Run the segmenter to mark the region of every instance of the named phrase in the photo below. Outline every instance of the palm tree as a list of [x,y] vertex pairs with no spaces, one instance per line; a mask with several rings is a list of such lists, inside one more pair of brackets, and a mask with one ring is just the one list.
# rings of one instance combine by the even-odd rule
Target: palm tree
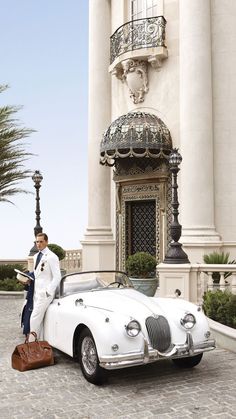
[[[19,182],[27,178],[32,174],[31,171],[24,168],[24,163],[32,154],[25,151],[24,144],[21,140],[29,136],[34,131],[26,128],[21,128],[18,124],[18,119],[14,119],[14,114],[21,108],[14,106],[4,106],[0,108],[0,201],[3,202],[13,203],[9,198],[19,193],[29,193],[29,192],[17,186]],[[7,89],[8,85],[0,85],[0,93]]]

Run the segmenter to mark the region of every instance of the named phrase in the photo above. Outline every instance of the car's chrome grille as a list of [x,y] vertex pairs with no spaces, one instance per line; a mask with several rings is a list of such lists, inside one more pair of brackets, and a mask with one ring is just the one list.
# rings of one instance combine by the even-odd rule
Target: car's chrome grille
[[170,328],[168,322],[165,317],[161,316],[156,317],[158,318],[152,317],[148,317],[146,320],[146,326],[151,345],[155,349],[156,349],[161,352],[165,352],[170,347],[171,341],[171,337]]

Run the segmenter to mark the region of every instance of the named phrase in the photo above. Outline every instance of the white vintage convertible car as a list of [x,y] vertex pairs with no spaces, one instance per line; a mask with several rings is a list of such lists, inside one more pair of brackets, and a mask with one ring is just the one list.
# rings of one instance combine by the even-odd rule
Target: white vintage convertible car
[[134,289],[125,273],[116,271],[94,271],[69,274],[63,277],[61,282],[60,291],[47,311],[44,324],[45,332],[45,338],[55,348],[79,360],[84,377],[91,383],[100,384],[104,379],[106,370],[123,368],[140,365],[164,359],[170,359],[180,367],[194,367],[200,362],[204,351],[215,349],[215,341],[211,339],[207,319],[200,307],[181,299],[147,297]]

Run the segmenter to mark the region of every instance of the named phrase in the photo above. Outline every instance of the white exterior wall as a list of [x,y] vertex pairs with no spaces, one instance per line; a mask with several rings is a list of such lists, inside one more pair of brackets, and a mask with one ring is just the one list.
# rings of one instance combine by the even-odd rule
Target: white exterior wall
[[187,248],[187,253],[191,252],[191,259],[200,257],[199,250],[207,246],[220,246],[220,238],[215,228],[214,195],[213,141],[212,67],[211,52],[211,13],[210,0],[189,0],[187,8],[185,0],[179,0],[180,18],[180,29],[179,33],[180,55],[180,143],[183,160],[181,167],[181,182],[182,202],[181,221],[183,226],[182,235],[182,240]]
[[[236,154],[236,143],[235,136],[236,120],[235,116],[236,106],[236,4],[235,0],[164,0],[164,16],[167,21],[166,32],[166,43],[168,51],[168,57],[164,62],[159,72],[149,66],[148,74],[149,82],[149,91],[145,96],[144,102],[136,105],[131,100],[127,86],[114,76],[109,74],[107,69],[106,79],[111,81],[111,103],[107,102],[110,114],[110,122],[125,113],[137,109],[156,114],[164,121],[171,133],[174,147],[179,147],[180,153],[184,151],[184,158],[180,168],[179,183],[180,221],[183,227],[183,232],[189,221],[193,228],[199,228],[199,222],[205,229],[200,236],[192,234],[191,239],[182,238],[185,249],[192,263],[201,262],[203,253],[208,253],[215,249],[230,251],[231,259],[236,258],[236,197],[236,166],[234,162]],[[192,138],[195,142],[195,147],[193,151],[197,153],[194,160],[194,153],[187,147],[186,138],[184,147],[180,112],[181,110],[182,91],[180,92],[181,83],[180,50],[189,37],[189,50],[194,58],[195,70],[192,74],[196,89],[199,80],[200,93],[196,104],[201,112],[203,125],[199,119],[196,126],[192,123]],[[210,34],[207,39],[208,49],[198,46],[204,44],[204,29],[202,36],[201,44],[190,34],[184,34],[185,41],[180,35],[180,31],[183,15],[183,8],[180,14],[183,4],[195,15],[190,17],[194,20],[202,17],[194,13],[200,9],[204,20],[207,22],[206,14],[209,18],[206,30]],[[103,19],[103,25],[109,27],[111,34],[121,25],[128,21],[127,12],[127,2],[123,0],[111,0],[111,21]],[[111,223],[112,229],[115,235],[115,192],[111,169],[110,183],[111,187],[111,195],[109,204],[103,201],[103,205],[111,206]],[[195,175],[194,188],[186,189],[187,184],[192,175]],[[197,108],[193,106],[188,115],[192,118]],[[202,136],[196,134],[199,128],[203,130]],[[204,98],[204,84],[207,91],[207,99]],[[191,168],[188,164],[191,151]],[[97,106],[97,118],[99,118],[99,106]],[[205,234],[209,226],[211,234]],[[201,178],[203,167],[205,175]],[[211,64],[211,70],[210,75],[208,70]],[[191,78],[185,82],[191,83]],[[97,211],[95,207],[89,210]],[[187,141],[191,141],[190,135]],[[189,93],[186,88],[185,94]]]
[[[171,17],[174,22],[170,31],[168,29],[166,43],[168,46],[169,58],[163,62],[163,66],[160,71],[154,70],[150,65],[148,70],[149,84],[149,91],[145,96],[144,104],[134,104],[130,98],[128,89],[125,83],[123,83],[114,76],[110,76],[112,79],[112,120],[130,111],[137,109],[147,112],[154,113],[162,119],[166,124],[170,130],[175,143],[178,147],[179,141],[179,79],[178,72],[179,74],[178,30],[178,1],[167,1],[165,7],[165,17],[168,21]],[[112,34],[120,25],[125,23],[123,16],[127,14],[126,12],[127,8],[123,7],[123,2],[119,0],[112,0]]]
[[[145,96],[144,102],[139,104],[134,104],[130,98],[129,91],[126,84],[121,82],[116,76],[110,74],[111,80],[111,93],[112,97],[111,104],[111,111],[112,121],[120,116],[136,109],[155,114],[162,119],[169,129],[171,133],[173,142],[179,148],[179,46],[178,42],[179,20],[179,8],[178,1],[174,0],[163,1],[164,9],[164,15],[167,21],[166,39],[166,43],[168,50],[168,59],[164,60],[160,71],[153,69],[150,64],[148,67],[149,91]],[[128,11],[128,6],[124,4],[121,0],[113,0],[111,9],[112,23],[112,35],[117,28],[129,20]],[[113,224],[113,230],[115,234],[115,221],[116,215],[115,198],[112,202]],[[113,199],[115,194],[114,183],[111,180],[111,187],[113,190]],[[169,20],[173,22],[170,29],[168,24]]]
[[108,167],[102,167],[99,163],[100,142],[104,131],[110,123],[110,110],[111,95],[110,86],[111,84],[108,72],[110,53],[109,37],[110,37],[110,0],[90,0],[89,17],[89,140],[88,151],[89,157],[88,208],[88,224],[84,238],[81,242],[83,249],[82,270],[103,269],[113,269],[115,262],[115,244],[111,224],[111,204],[110,171]]
[[220,1],[214,0],[212,3],[212,32],[213,94],[214,137],[215,201],[215,216],[217,228],[222,237],[223,241],[230,251],[232,258],[236,258],[236,216],[236,167],[235,163],[236,149],[236,85],[236,4],[235,0],[227,1]]

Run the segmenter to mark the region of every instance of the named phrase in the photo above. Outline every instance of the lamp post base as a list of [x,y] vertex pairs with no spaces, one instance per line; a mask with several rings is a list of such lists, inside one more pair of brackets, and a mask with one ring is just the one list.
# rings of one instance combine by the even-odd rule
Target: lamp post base
[[36,242],[34,242],[34,246],[32,247],[30,251],[29,256],[34,256],[37,252],[38,254],[38,249],[36,245]]
[[170,247],[168,250],[164,260],[163,263],[174,264],[183,264],[190,263],[190,262],[187,255],[183,250],[182,248],[182,244],[178,242],[172,242],[171,244],[170,242]]

